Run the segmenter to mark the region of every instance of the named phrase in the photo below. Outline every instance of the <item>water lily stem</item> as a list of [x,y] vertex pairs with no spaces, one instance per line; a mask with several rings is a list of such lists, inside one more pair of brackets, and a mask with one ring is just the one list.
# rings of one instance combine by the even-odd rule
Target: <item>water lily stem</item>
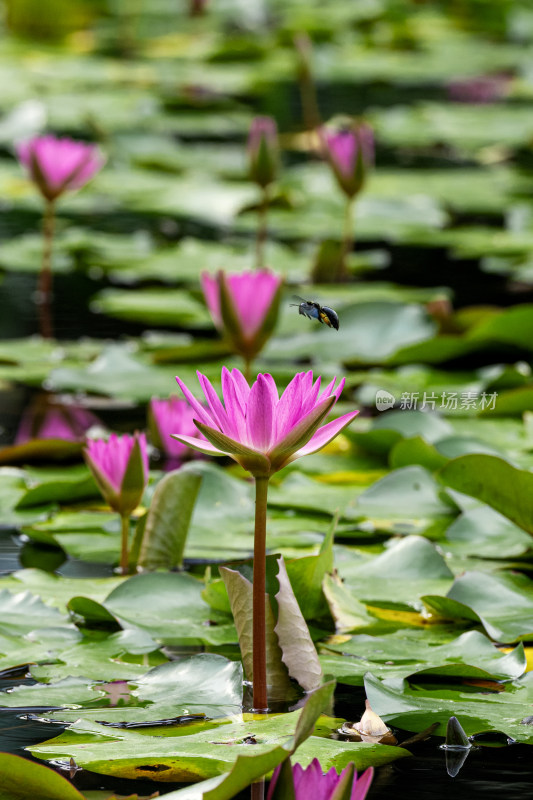
[[54,201],[48,199],[46,202],[43,220],[43,245],[41,269],[38,285],[37,301],[38,307],[40,333],[42,337],[48,339],[52,338],[53,334],[51,311],[52,281],[52,253],[55,223],[55,208]]
[[130,519],[129,515],[121,515],[121,547],[120,570],[122,575],[127,575],[129,572],[129,539]]
[[262,195],[258,211],[258,222],[256,242],[256,269],[260,269],[264,268],[264,253],[267,236],[267,218],[270,198],[268,185],[263,187],[262,188]]
[[348,258],[353,249],[355,241],[354,232],[354,215],[355,197],[350,197],[347,201],[345,209],[344,223],[343,240],[341,256],[341,260],[339,276],[342,281],[348,279]]
[[258,781],[251,784],[251,800],[264,800],[265,781],[263,778]]
[[268,707],[267,687],[266,652],[266,629],[265,625],[266,603],[266,527],[267,508],[268,477],[255,477],[256,493],[255,514],[254,553],[253,576],[253,703],[255,712],[266,712]]
[[252,360],[247,358],[245,358],[244,363],[244,369],[243,373],[245,378],[248,383],[250,383],[251,375],[251,370]]

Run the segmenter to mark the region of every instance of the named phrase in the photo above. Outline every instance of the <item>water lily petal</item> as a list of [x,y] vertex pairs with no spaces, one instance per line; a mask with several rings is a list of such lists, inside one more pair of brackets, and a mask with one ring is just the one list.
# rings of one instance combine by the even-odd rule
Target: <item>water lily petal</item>
[[193,409],[200,420],[205,424],[211,426],[215,425],[214,421],[208,412],[189,390],[177,375],[176,380],[185,397]]
[[230,436],[235,436],[236,432],[228,417],[225,409],[211,383],[204,374],[197,371],[197,376],[208,403],[210,410],[215,421],[223,432]]
[[356,417],[359,411],[350,412],[328,423],[319,429],[312,437],[309,441],[295,452],[292,460],[300,457],[304,455],[308,455],[319,450],[331,441],[345,427]]
[[274,413],[273,400],[270,386],[264,375],[259,374],[250,392],[247,406],[246,425],[248,442],[252,444],[253,448],[263,453],[268,451],[272,438]]
[[277,405],[275,425],[273,441],[275,443],[281,440],[290,430],[293,426],[295,421],[299,418],[302,404],[302,384],[305,373],[297,373],[290,382],[283,393]]
[[335,376],[333,379],[326,387],[322,392],[319,397],[319,401],[323,399],[328,396],[332,395],[334,393],[334,389],[337,378]]
[[236,388],[237,393],[244,407],[246,407],[250,393],[250,387],[246,379],[242,373],[235,367],[231,372],[232,377]]
[[305,444],[313,435],[334,404],[334,397],[329,397],[324,400],[294,425],[287,435],[275,444],[275,446],[268,454],[273,466],[279,470],[288,460],[292,454]]
[[241,441],[245,440],[246,434],[246,405],[242,400],[242,395],[238,389],[237,383],[231,373],[224,367],[222,371],[222,389],[225,407],[229,422],[233,432],[233,437]]

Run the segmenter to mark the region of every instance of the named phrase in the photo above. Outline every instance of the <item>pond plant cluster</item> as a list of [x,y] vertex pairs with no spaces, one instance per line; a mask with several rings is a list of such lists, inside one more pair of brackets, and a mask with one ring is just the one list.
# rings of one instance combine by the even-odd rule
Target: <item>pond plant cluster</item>
[[0,49],[1,335],[0,532],[0,800],[105,800],[163,795],[173,799],[360,800],[404,796],[463,797],[527,796],[532,744],[533,536],[533,11],[526,0],[316,2],[312,0],[140,0],[130,3],[48,0],[46,17],[37,0],[6,0]]

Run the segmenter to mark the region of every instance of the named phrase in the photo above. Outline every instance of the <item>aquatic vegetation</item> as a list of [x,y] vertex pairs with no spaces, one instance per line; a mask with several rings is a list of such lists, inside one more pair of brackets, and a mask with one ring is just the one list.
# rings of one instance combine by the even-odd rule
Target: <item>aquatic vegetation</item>
[[120,567],[123,575],[129,573],[129,551],[128,544],[130,515],[140,501],[148,480],[148,458],[145,433],[136,433],[132,436],[111,434],[108,440],[98,439],[89,439],[84,454],[86,462],[91,471],[102,494],[111,508],[119,513],[122,527]]
[[[173,798],[228,800],[249,787],[254,800],[304,793],[310,796],[364,794],[371,766],[377,773],[367,796],[414,796],[420,779],[441,799],[468,754],[460,779],[467,792],[515,796],[531,781],[533,589],[531,566],[533,523],[533,234],[530,52],[533,34],[525,3],[437,3],[274,0],[135,4],[52,0],[45,19],[36,0],[10,0],[1,21],[0,174],[2,193],[0,406],[0,749],[32,754],[54,768],[0,753],[0,790],[28,800],[51,791],[80,800],[95,780],[106,795],[150,795],[159,787]],[[46,321],[41,271],[43,207],[46,211],[44,259],[54,263],[54,325]],[[107,436],[120,445],[114,458],[103,456]],[[262,670],[262,617],[266,642],[266,698]],[[175,374],[190,394],[173,398]]]

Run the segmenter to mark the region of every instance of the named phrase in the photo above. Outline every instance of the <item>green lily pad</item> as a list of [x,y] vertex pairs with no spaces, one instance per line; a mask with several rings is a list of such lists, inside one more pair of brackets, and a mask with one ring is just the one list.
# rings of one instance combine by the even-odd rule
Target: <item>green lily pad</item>
[[357,502],[357,508],[361,514],[369,515],[378,515],[384,518],[435,517],[453,515],[457,510],[452,500],[444,494],[433,477],[428,471],[417,465],[412,465],[395,470],[374,484],[360,495]]
[[359,600],[369,605],[381,605],[384,601],[411,606],[419,610],[424,607],[419,598],[424,594],[446,592],[453,581],[453,574],[442,557],[431,543],[421,536],[408,536],[393,543],[384,552],[372,559],[362,563],[354,562],[345,562],[339,565],[339,571],[348,591]]
[[[178,780],[187,781],[209,778],[227,771],[242,752],[253,746],[255,755],[260,756],[279,746],[290,752],[295,729],[302,712],[297,711],[290,714],[241,721],[220,727],[215,732],[209,731],[178,737],[154,737],[123,730],[118,731],[88,722],[74,723],[69,730],[49,743],[34,746],[30,749],[34,755],[46,758],[74,758],[77,764],[93,771],[121,777],[148,777],[165,782]],[[399,748],[342,742],[312,736],[298,748],[295,760],[305,766],[318,756],[323,769],[327,770],[333,766],[340,770],[352,760],[358,769],[362,769],[372,763],[383,763],[408,755]],[[246,744],[251,736],[257,743],[252,745]]]
[[202,598],[202,583],[186,573],[145,573],[128,579],[110,593],[101,605],[85,597],[73,597],[68,604],[68,608],[82,624],[90,626],[105,621],[117,624],[126,629],[139,629],[147,631],[155,640],[168,645],[196,645],[204,643],[223,644],[236,642],[236,632],[229,616],[212,611]]
[[421,731],[438,721],[436,735],[444,736],[449,716],[458,716],[467,735],[487,731],[501,731],[519,742],[533,743],[533,735],[530,725],[522,723],[532,702],[532,688],[531,672],[524,677],[505,685],[504,691],[494,694],[466,692],[454,687],[427,688],[420,684],[412,687],[407,681],[393,678],[382,681],[368,673],[365,681],[365,687],[372,709],[388,723],[407,730]]
[[533,585],[529,579],[519,574],[512,575],[490,574],[472,571],[458,577],[445,598],[429,594],[422,598],[425,604],[440,615],[449,619],[461,618],[480,621],[490,637],[499,642],[511,642],[531,638],[533,630]]
[[533,535],[533,504],[531,500],[533,489],[533,474],[525,470],[517,469],[503,459],[488,455],[466,455],[453,460],[443,467],[439,474],[442,482],[456,490],[474,497],[486,503],[529,533]]

